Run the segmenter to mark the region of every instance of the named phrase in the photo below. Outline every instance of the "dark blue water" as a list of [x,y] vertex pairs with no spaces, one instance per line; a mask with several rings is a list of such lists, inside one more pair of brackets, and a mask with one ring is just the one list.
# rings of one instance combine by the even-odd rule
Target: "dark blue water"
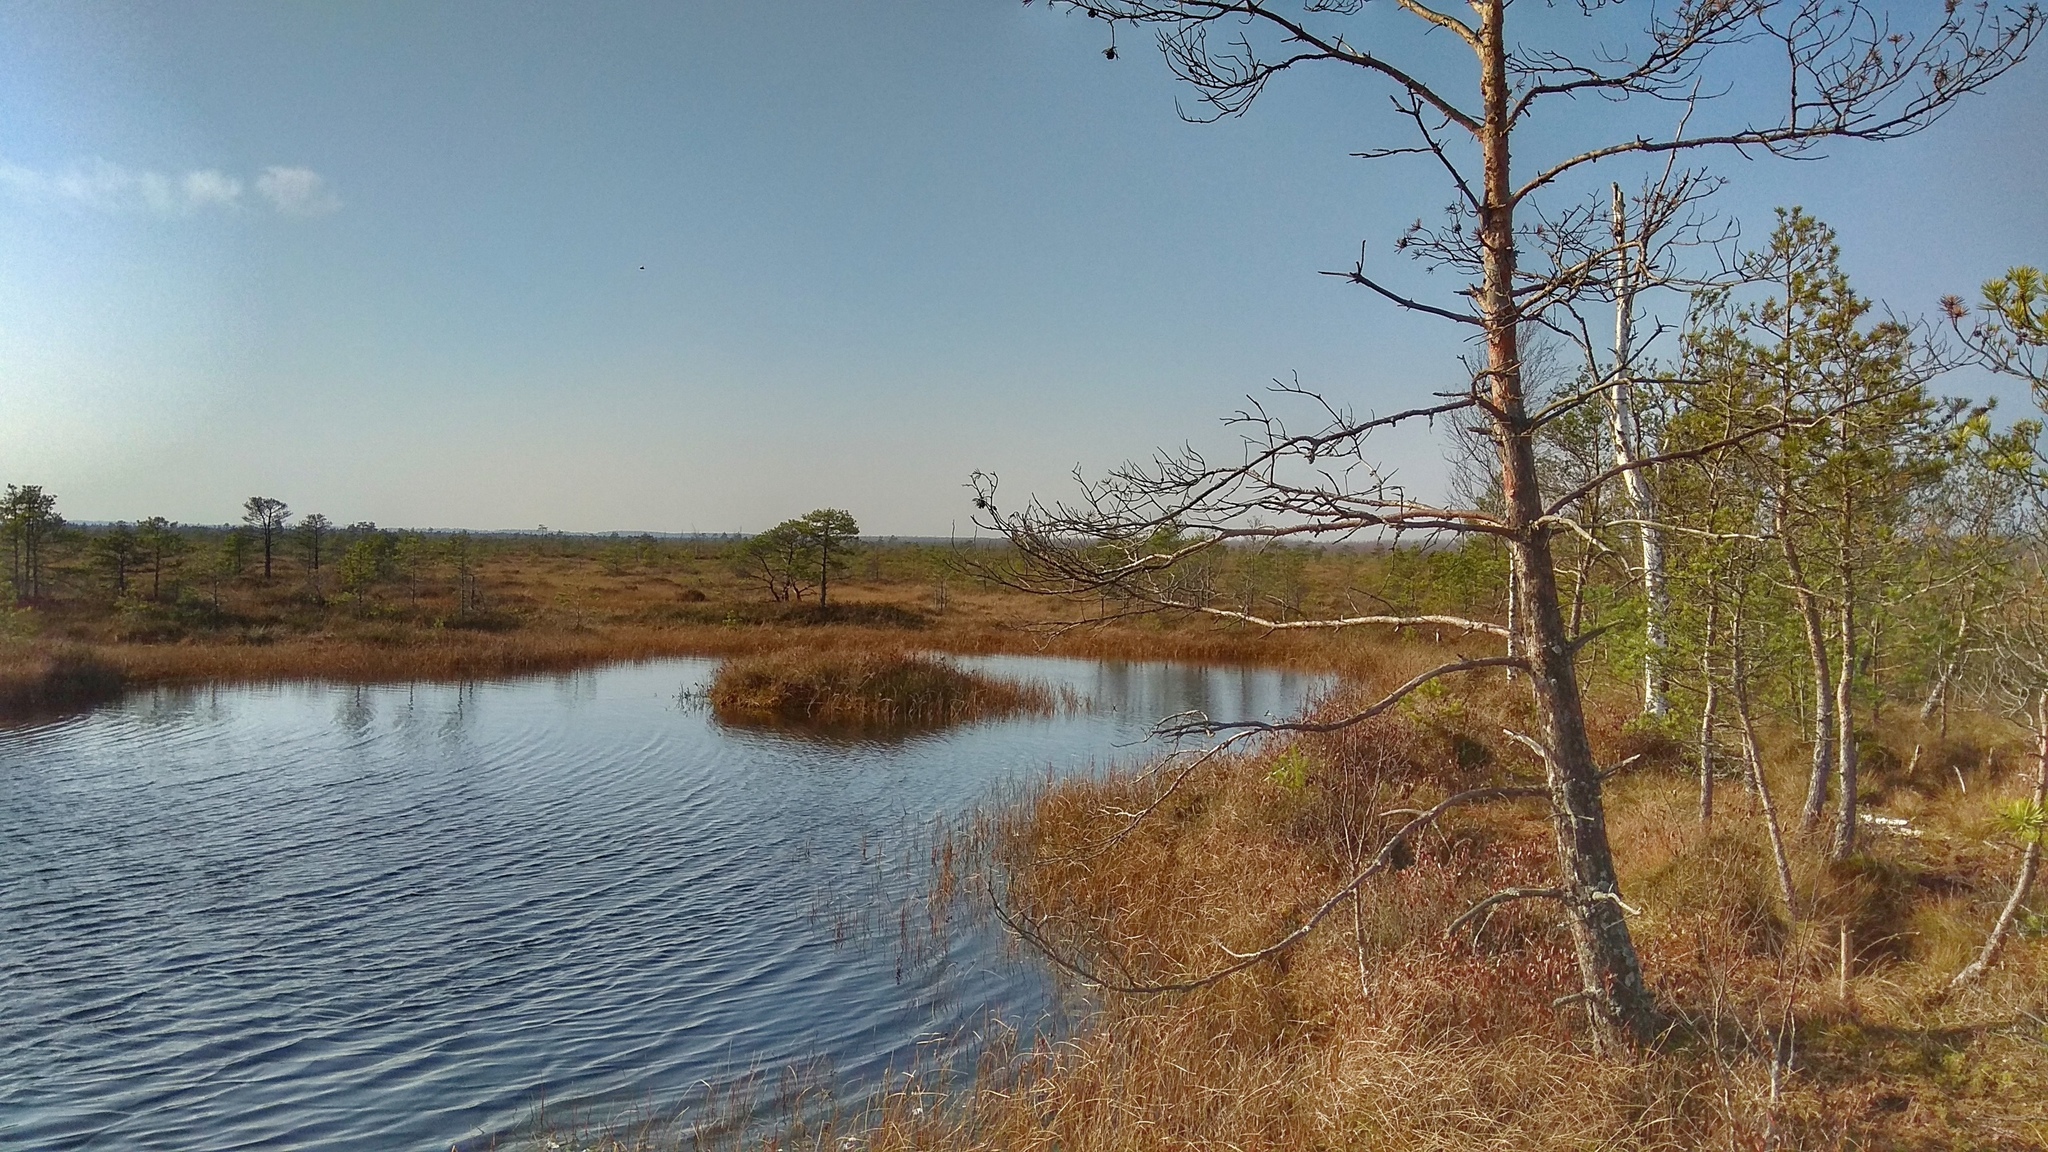
[[933,822],[965,812],[1008,782],[1090,769],[1143,754],[1129,746],[1157,716],[1197,707],[1223,718],[1291,712],[1316,685],[1308,678],[1268,671],[998,658],[976,664],[1074,687],[1093,709],[888,742],[834,742],[726,729],[682,696],[715,666],[684,659],[483,685],[374,687],[295,685],[157,691],[73,720],[0,732],[0,1149],[436,1149],[518,1128],[544,1100],[553,1112],[598,1117],[686,1098],[702,1082],[795,1062],[824,1062],[841,1091],[858,1092],[911,1061],[919,1043],[969,1030],[994,1011],[1028,1028],[1050,1008],[1045,976],[984,927],[955,934],[916,959],[847,929],[850,911],[880,922],[926,884],[919,862]]

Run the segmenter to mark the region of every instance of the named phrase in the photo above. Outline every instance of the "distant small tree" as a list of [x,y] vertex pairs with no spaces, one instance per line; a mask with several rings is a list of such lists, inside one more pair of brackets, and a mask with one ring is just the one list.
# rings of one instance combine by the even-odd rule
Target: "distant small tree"
[[405,584],[409,606],[416,609],[421,585],[430,575],[437,558],[437,550],[432,542],[417,533],[401,534],[392,550],[392,569]]
[[221,544],[221,567],[230,579],[239,577],[246,571],[255,546],[251,533],[245,528],[233,528],[228,531]]
[[339,567],[339,577],[342,590],[353,597],[359,611],[367,606],[369,592],[385,577],[390,552],[383,535],[364,535],[352,543],[342,555]]
[[951,609],[950,585],[951,579],[958,566],[957,558],[950,549],[943,552],[934,549],[924,554],[923,561],[932,583],[932,600],[934,611],[942,616]]
[[818,577],[819,604],[827,604],[831,575],[847,569],[859,543],[859,527],[854,517],[844,509],[822,508],[813,511],[793,522],[813,553]]
[[482,611],[483,601],[478,567],[481,550],[468,532],[458,532],[449,539],[445,551],[456,578],[457,615],[469,615]]
[[[1732,308],[1718,301],[1695,325],[1693,373],[1707,389],[1747,396],[1753,412],[1793,418],[1797,425],[1753,442],[1763,466],[1747,486],[1761,499],[1744,519],[1751,525],[1767,524],[1778,553],[1778,582],[1790,594],[1807,651],[1813,760],[1800,824],[1809,833],[1821,825],[1831,777],[1840,785],[1833,854],[1844,861],[1856,850],[1859,749],[1857,702],[1872,695],[1873,652],[1889,609],[1942,587],[1954,588],[1961,571],[1921,572],[1924,586],[1916,590],[1905,562],[1925,524],[1914,522],[1953,466],[1965,403],[1937,399],[1925,387],[1947,364],[1917,343],[1913,331],[1897,319],[1874,319],[1875,306],[1851,288],[1832,229],[1797,208],[1783,211],[1767,246],[1743,262],[1746,277],[1771,289],[1761,302]],[[1708,424],[1724,428],[1727,417],[1717,403]]]
[[0,501],[0,533],[9,545],[11,563],[10,576],[17,600],[24,603],[41,599],[44,591],[46,545],[63,526],[63,519],[55,511],[56,498],[36,485],[9,485]]
[[118,597],[127,595],[129,576],[145,563],[146,553],[135,530],[126,522],[118,522],[109,529],[92,538],[87,549],[91,565],[106,575],[114,595]]
[[189,542],[178,530],[178,525],[160,516],[153,516],[137,524],[137,538],[151,572],[151,596],[153,600],[161,599],[163,578],[167,571],[174,571],[189,547]]
[[798,526],[798,521],[791,520],[742,541],[733,549],[730,559],[734,571],[744,578],[762,584],[772,600],[800,602],[808,588],[806,581],[813,570],[813,558],[810,541]]
[[262,544],[265,582],[271,580],[274,546],[277,538],[283,531],[292,514],[284,501],[262,496],[251,496],[245,502],[243,520],[258,533]]
[[223,609],[223,594],[226,588],[246,570],[253,545],[250,533],[245,528],[232,528],[224,535],[204,558],[201,573],[209,592],[212,614],[216,623],[220,620]]
[[310,572],[317,575],[321,571],[323,546],[334,529],[333,523],[324,515],[316,512],[302,518],[295,531]]

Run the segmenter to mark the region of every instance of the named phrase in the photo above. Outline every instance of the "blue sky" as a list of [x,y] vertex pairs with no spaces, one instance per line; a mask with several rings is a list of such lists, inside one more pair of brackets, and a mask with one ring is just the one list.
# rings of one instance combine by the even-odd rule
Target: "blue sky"
[[[1274,378],[1294,375],[1363,409],[1386,409],[1458,380],[1458,336],[1315,273],[1353,261],[1361,239],[1386,252],[1407,222],[1448,199],[1424,168],[1348,155],[1393,136],[1382,91],[1334,74],[1283,79],[1245,118],[1198,127],[1175,116],[1179,90],[1147,42],[1125,33],[1112,63],[1101,24],[1005,0],[795,0],[776,4],[11,4],[0,9],[0,480],[44,484],[72,519],[228,520],[252,492],[335,518],[397,525],[687,531],[755,530],[822,504],[848,507],[871,533],[942,534],[970,517],[963,482],[976,467],[1001,473],[1005,493],[1066,491],[1067,475],[1185,442],[1228,448],[1217,419]],[[2018,262],[2048,262],[2048,67],[2036,59],[1922,137],[1883,146],[1842,145],[1822,162],[1713,160],[1732,181],[1716,208],[1760,235],[1775,204],[1801,203],[1839,228],[1858,287],[1912,313]],[[1404,477],[1425,490],[1439,482],[1438,445],[1417,435],[1385,445]],[[1443,38],[1404,49],[1448,54]]]

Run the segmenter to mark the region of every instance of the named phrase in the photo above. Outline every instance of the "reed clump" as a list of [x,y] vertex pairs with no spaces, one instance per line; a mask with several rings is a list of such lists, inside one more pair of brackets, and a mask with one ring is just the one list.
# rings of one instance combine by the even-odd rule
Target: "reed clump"
[[[1756,802],[1733,782],[1704,828],[1685,766],[1650,759],[1611,781],[1610,824],[1637,942],[1672,1028],[1653,1051],[1604,1057],[1594,1050],[1579,1003],[1570,942],[1550,901],[1519,900],[1452,932],[1457,916],[1493,891],[1553,883],[1549,811],[1539,799],[1455,812],[1294,950],[1220,982],[1167,996],[1093,990],[1096,1015],[1073,1036],[985,1063],[975,1083],[942,1097],[907,1088],[877,1100],[853,1131],[864,1148],[1129,1150],[1218,1146],[1388,1149],[2037,1148],[2048,1146],[2048,1047],[2041,996],[2048,948],[2019,943],[1984,985],[1952,998],[1941,991],[1995,914],[2013,853],[1985,843],[1991,811],[2020,787],[2016,777],[1941,791],[1925,780],[1895,798],[1913,812],[1913,835],[1875,832],[1852,867],[1828,866],[1822,837],[1794,841],[1794,907],[1785,907]],[[1171,983],[1214,970],[1281,935],[1375,854],[1401,816],[1463,788],[1543,777],[1533,755],[1497,732],[1530,730],[1526,707],[1506,685],[1473,682],[1340,732],[1279,738],[1244,754],[1048,784],[987,825],[972,846],[1008,912],[1064,960],[1113,984]],[[1608,763],[1628,739],[1615,723],[1599,734]],[[1339,716],[1371,694],[1359,686],[1326,708]],[[1794,766],[1772,782],[1784,809],[1800,762]]]
[[1060,696],[1042,683],[1013,681],[962,668],[954,662],[924,653],[901,651],[787,649],[728,658],[720,667],[706,695],[715,715],[729,723],[810,725],[838,728],[874,728],[939,726],[1032,713],[1051,713],[1063,703]]

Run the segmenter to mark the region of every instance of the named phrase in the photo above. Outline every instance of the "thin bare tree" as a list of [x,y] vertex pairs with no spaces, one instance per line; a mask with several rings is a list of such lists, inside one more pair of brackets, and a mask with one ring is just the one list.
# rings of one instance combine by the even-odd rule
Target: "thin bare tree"
[[2038,537],[2033,563],[2021,584],[2022,592],[2010,597],[1992,626],[1994,636],[1983,697],[2031,731],[2037,750],[2028,799],[2007,805],[2000,814],[2008,829],[2023,842],[2021,861],[2010,892],[1977,955],[1951,980],[1947,990],[1954,992],[1981,978],[1997,960],[2017,925],[2040,871],[2044,836],[2048,836],[2048,605],[2039,592],[2042,579]]
[[[1615,465],[1627,469],[1623,477],[1638,535],[1645,618],[1645,647],[1643,677],[1644,712],[1657,717],[1668,712],[1665,681],[1668,604],[1664,555],[1655,498],[1650,486],[1652,470],[1634,467],[1635,462],[1656,449],[1646,444],[1635,398],[1635,301],[1646,284],[1649,265],[1644,235],[1631,239],[1626,201],[1620,183],[1613,184],[1612,216],[1616,257],[1614,361],[1609,390],[1610,427]],[[1704,777],[1701,805],[1704,819],[1711,815],[1711,780]],[[1709,726],[1714,709],[1708,706]]]

